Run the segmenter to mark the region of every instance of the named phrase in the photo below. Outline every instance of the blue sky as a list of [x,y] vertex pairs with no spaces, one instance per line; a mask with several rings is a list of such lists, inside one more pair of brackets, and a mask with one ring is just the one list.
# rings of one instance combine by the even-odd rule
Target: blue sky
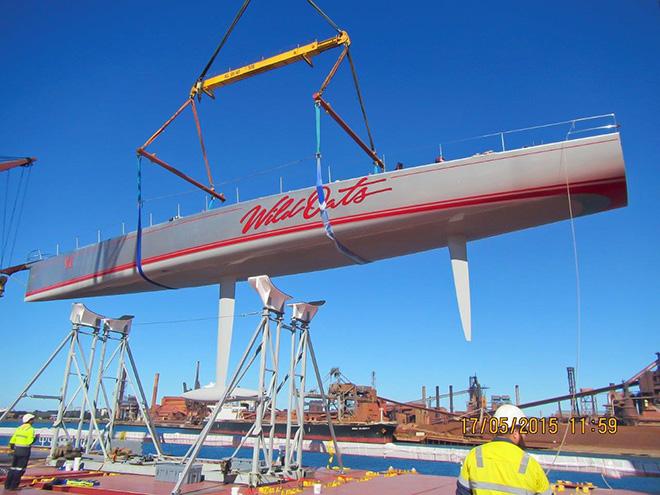
[[[660,8],[654,0],[583,2],[321,2],[330,15],[348,32],[378,150],[392,164],[401,161],[410,165],[430,162],[443,141],[615,111],[620,124],[628,177],[629,207],[576,220],[582,291],[582,333],[579,386],[602,386],[628,377],[652,360],[659,347],[658,189],[660,145]],[[37,155],[13,261],[20,263],[33,248],[51,253],[94,241],[99,228],[104,238],[135,228],[135,149],[182,103],[240,2],[126,2],[1,2],[0,155]],[[280,278],[276,284],[299,299],[327,299],[315,322],[314,336],[322,370],[337,365],[351,379],[367,384],[374,369],[381,395],[408,400],[420,396],[420,386],[463,389],[474,372],[492,393],[513,394],[513,385],[519,383],[523,401],[566,393],[566,367],[576,363],[576,295],[570,224],[563,222],[470,244],[474,342],[463,342],[446,249],[361,266]],[[242,198],[276,192],[281,174],[287,188],[313,185],[314,119],[311,97],[336,57],[329,53],[316,59],[316,69],[296,65],[220,91],[216,101],[204,100],[199,110],[217,183],[292,162],[296,165],[223,186],[232,202],[238,186]],[[145,383],[161,372],[161,393],[177,394],[183,381],[192,382],[195,360],[201,360],[203,382],[214,379],[215,321],[209,320],[142,326],[146,322],[212,318],[217,312],[216,286],[167,292],[90,299],[83,302],[102,314],[136,314],[133,344]],[[10,280],[6,297],[0,303],[0,328],[3,345],[1,403],[5,405],[66,331],[71,301],[24,304],[25,274]],[[333,32],[303,1],[253,2],[211,71],[216,73],[309,41],[332,36]],[[205,200],[187,186],[148,165],[145,175],[146,210],[159,222],[175,214],[179,202],[184,215],[201,210]],[[324,121],[324,158],[336,177],[357,176],[370,170],[368,160],[328,121]],[[185,118],[158,142],[159,152],[201,179],[203,172],[192,121]],[[359,129],[359,112],[346,66],[325,95]],[[248,316],[236,320],[233,363],[257,320]],[[245,284],[238,287],[237,313],[259,309],[256,297]],[[42,391],[62,378],[59,370],[44,380]]]

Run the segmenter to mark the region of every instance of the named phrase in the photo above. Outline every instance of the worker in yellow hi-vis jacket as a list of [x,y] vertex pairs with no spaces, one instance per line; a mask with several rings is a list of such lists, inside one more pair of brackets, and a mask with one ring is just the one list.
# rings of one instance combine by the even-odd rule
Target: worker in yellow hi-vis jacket
[[33,414],[28,414],[23,415],[23,424],[17,428],[9,442],[9,446],[13,451],[13,457],[12,464],[5,481],[5,489],[10,490],[17,490],[22,477],[28,464],[31,452],[31,447],[36,439],[35,430],[32,424],[35,418]]
[[518,407],[506,404],[499,407],[494,416],[502,427],[499,431],[506,432],[497,437],[492,441],[472,449],[467,456],[463,464],[457,483],[456,495],[499,495],[506,494],[517,495],[552,494],[549,482],[539,463],[524,450],[524,436],[520,430],[521,419],[526,418],[525,414]]

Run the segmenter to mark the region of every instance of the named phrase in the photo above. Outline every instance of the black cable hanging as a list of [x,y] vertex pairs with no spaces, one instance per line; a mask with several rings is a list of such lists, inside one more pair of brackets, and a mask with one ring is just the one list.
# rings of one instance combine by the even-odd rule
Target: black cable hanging
[[197,80],[197,82],[201,82],[205,77],[207,73],[210,69],[220,51],[224,46],[233,30],[247,8],[251,0],[245,0],[237,13],[228,29],[206,65]]
[[347,56],[351,70],[354,83],[360,107],[363,117],[368,135],[370,143],[371,148],[375,153],[375,145],[373,137],[371,132],[363,99],[359,84],[357,73],[351,56],[350,49],[347,52]]
[[342,31],[339,27],[313,0],[306,0],[308,4],[314,8],[336,31],[340,33]]

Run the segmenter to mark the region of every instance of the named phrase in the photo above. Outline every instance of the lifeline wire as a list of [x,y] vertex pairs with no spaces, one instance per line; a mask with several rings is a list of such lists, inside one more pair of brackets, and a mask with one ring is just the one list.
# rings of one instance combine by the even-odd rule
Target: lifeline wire
[[156,286],[166,289],[175,289],[172,287],[166,286],[151,279],[144,273],[142,265],[142,203],[141,168],[141,158],[139,155],[137,159],[138,164],[137,169],[138,214],[136,240],[135,264],[139,274],[144,280]]
[[245,317],[254,316],[258,316],[262,314],[262,311],[253,311],[255,312],[241,313],[243,314],[222,316],[205,317],[185,319],[176,320],[154,321],[149,322],[135,323],[135,325],[151,325],[172,324],[185,323],[201,321],[218,320],[224,318]]
[[316,189],[320,212],[326,234],[333,242],[337,250],[358,264],[365,264],[370,262],[349,249],[340,242],[335,235],[330,222],[326,204],[324,191],[321,164],[321,156],[320,105],[317,101],[315,105],[317,149],[316,150],[316,170],[317,174],[316,181]]

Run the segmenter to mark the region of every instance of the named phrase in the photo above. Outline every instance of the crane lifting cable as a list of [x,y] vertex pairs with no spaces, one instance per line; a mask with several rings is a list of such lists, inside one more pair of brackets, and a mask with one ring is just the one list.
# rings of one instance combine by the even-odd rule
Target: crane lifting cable
[[[4,288],[9,276],[19,271],[27,269],[27,264],[5,267],[5,263],[11,264],[21,221],[31,174],[31,166],[37,159],[33,157],[0,156],[0,179],[4,179],[0,232],[0,298],[4,293]],[[18,174],[18,182],[15,186],[12,182],[12,175]]]

